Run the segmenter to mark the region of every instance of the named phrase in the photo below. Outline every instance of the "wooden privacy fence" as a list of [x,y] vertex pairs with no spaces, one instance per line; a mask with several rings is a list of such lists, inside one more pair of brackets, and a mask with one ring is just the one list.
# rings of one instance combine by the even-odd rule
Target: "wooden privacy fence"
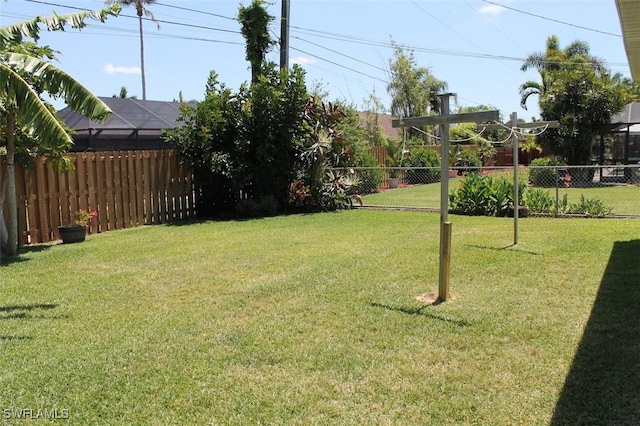
[[[97,212],[98,216],[89,223],[89,233],[104,232],[109,230],[129,228],[146,224],[157,224],[195,217],[192,173],[179,164],[177,152],[173,150],[129,151],[69,153],[76,170],[68,172],[58,172],[43,158],[36,159],[34,168],[28,169],[16,164],[16,186],[18,202],[19,245],[42,243],[59,239],[58,226],[72,223],[74,214],[79,208]],[[4,177],[4,162],[0,162],[0,176]],[[8,207],[5,199],[5,212]]]

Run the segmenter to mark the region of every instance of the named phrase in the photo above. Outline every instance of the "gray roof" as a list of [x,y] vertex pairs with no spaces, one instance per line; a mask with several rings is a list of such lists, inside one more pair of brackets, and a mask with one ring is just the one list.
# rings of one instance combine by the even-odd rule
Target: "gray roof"
[[58,111],[58,115],[62,118],[67,125],[79,133],[90,131],[97,133],[109,134],[154,133],[160,134],[163,129],[170,129],[179,125],[178,118],[180,114],[181,102],[146,101],[130,98],[99,97],[113,112],[105,122],[97,122],[77,113],[68,107]]
[[631,125],[636,124],[640,124],[640,103],[635,103],[635,102],[626,105],[620,112],[613,115],[610,121],[613,127],[613,130],[624,130]]

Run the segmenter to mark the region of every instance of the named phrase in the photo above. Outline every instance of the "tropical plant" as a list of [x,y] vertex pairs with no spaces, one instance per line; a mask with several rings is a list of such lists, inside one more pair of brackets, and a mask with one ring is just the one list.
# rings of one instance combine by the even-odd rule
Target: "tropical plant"
[[569,208],[569,212],[573,214],[582,214],[587,216],[596,217],[604,217],[612,212],[612,208],[604,205],[603,201],[599,199],[585,197],[584,194],[581,194],[579,202],[570,204]]
[[343,133],[338,130],[340,123],[348,116],[339,103],[324,103],[312,95],[303,111],[303,117],[310,131],[307,135],[307,144],[301,158],[303,159],[301,171],[319,208],[326,210],[351,207],[352,203],[351,198],[362,184],[362,180],[351,172],[350,167],[354,165],[356,159],[354,151]]
[[582,165],[590,163],[592,142],[595,136],[605,133],[609,130],[611,116],[622,109],[625,104],[638,95],[637,86],[619,74],[613,74],[605,68],[603,61],[589,54],[589,44],[577,40],[562,50],[557,36],[552,36],[547,39],[546,52],[530,54],[520,68],[524,71],[530,68],[536,68],[540,75],[540,81],[527,81],[520,86],[521,104],[525,109],[527,101],[533,95],[537,95],[542,118],[547,121],[558,120],[560,125],[558,129],[549,129],[539,136],[540,144],[553,154],[560,156],[570,165]]
[[321,190],[319,201],[320,209],[327,211],[342,210],[352,208],[357,194],[356,193],[361,184],[361,179],[352,169],[331,169],[326,171]]
[[106,4],[118,4],[124,6],[134,6],[136,10],[136,14],[138,17],[139,28],[140,48],[141,80],[142,78],[142,99],[146,101],[146,80],[145,71],[144,50],[143,27],[143,16],[147,17],[157,24],[156,25],[159,29],[159,24],[150,10],[145,7],[156,3],[156,0],[106,0]]
[[[502,175],[485,175],[473,173],[465,176],[454,190],[450,191],[449,198],[449,205],[453,212],[460,214],[471,215],[478,215],[504,217],[510,214],[514,209],[513,181]],[[519,201],[518,205],[520,205],[525,193],[526,187],[525,183],[519,183]]]
[[543,190],[539,188],[528,188],[524,203],[529,212],[534,213],[547,213],[551,212],[554,207],[554,201],[548,191]]
[[70,107],[80,113],[97,120],[105,119],[111,112],[104,103],[68,74],[53,65],[47,58],[43,58],[25,48],[28,42],[25,37],[38,41],[41,24],[51,30],[63,30],[68,26],[75,29],[85,27],[85,19],[94,19],[103,22],[109,16],[116,16],[120,9],[116,4],[112,8],[66,15],[56,15],[46,18],[38,17],[32,20],[7,26],[0,28],[0,83],[3,90],[0,94],[1,108],[5,138],[2,143],[6,148],[6,172],[0,191],[0,226],[4,227],[3,200],[7,197],[9,210],[6,223],[8,238],[4,248],[6,253],[11,255],[17,253],[18,230],[14,164],[17,145],[16,135],[22,134],[29,136],[31,143],[52,155],[66,151],[73,142],[70,136],[49,105],[42,100],[39,93],[46,92],[52,96],[63,98]]
[[403,161],[408,155],[408,153],[402,145],[398,143],[392,141],[388,141],[385,147],[387,153],[386,160],[387,167],[389,168],[389,177],[394,178],[398,178],[401,174],[402,170],[401,169],[403,165]]

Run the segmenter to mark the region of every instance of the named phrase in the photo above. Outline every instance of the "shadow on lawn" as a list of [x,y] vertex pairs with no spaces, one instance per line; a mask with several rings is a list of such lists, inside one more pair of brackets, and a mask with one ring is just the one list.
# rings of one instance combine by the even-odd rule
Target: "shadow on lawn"
[[520,249],[517,245],[512,244],[507,246],[501,247],[494,247],[479,245],[467,244],[464,246],[472,248],[492,250],[497,251],[504,251],[508,250],[510,251],[533,255],[536,256],[540,256],[542,253],[524,250]]
[[29,259],[21,256],[28,253],[35,253],[50,249],[54,245],[48,244],[42,244],[38,245],[25,247],[20,248],[19,253],[14,256],[0,256],[0,267],[8,266],[14,263],[18,263],[28,261]]
[[640,425],[640,240],[615,243],[585,330],[555,409],[551,425]]
[[65,318],[68,316],[46,316],[42,314],[33,314],[32,311],[47,310],[55,309],[59,305],[53,304],[32,304],[30,305],[18,305],[0,306],[0,320],[17,319],[54,319]]
[[401,307],[395,307],[383,304],[372,302],[374,303],[369,304],[373,307],[382,308],[386,310],[393,311],[409,315],[423,316],[429,318],[438,320],[456,325],[462,327],[470,326],[471,325],[468,321],[464,320],[459,320],[448,318],[428,312],[424,310],[433,305],[424,305],[420,307],[411,308]]

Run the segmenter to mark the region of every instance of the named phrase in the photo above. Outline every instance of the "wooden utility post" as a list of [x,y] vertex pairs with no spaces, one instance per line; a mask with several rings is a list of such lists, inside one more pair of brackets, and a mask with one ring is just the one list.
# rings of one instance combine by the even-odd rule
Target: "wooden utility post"
[[290,4],[289,0],[282,0],[281,19],[281,26],[280,49],[280,66],[281,70],[287,70],[289,67],[289,24],[290,8]]
[[439,125],[441,134],[441,192],[440,215],[440,242],[439,265],[439,283],[438,300],[445,303],[450,297],[449,285],[452,223],[448,221],[449,161],[449,128],[451,123],[455,123],[497,121],[499,117],[499,111],[491,111],[457,114],[450,114],[449,105],[450,96],[455,96],[452,92],[439,95],[442,106],[440,115],[435,116],[395,119],[391,122],[393,127],[405,127],[431,125]]

